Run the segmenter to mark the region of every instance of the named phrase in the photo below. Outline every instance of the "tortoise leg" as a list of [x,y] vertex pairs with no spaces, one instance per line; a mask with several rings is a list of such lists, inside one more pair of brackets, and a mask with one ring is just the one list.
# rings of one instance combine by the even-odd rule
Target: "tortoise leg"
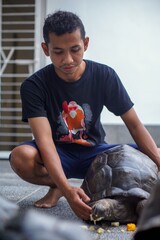
[[116,199],[102,199],[92,203],[92,209],[91,220],[95,222],[98,221],[102,220],[111,221],[118,221],[121,223],[132,222],[136,222],[136,216],[135,209],[133,206],[133,204],[128,201]]
[[147,201],[147,199],[142,199],[144,200],[139,201],[136,208],[136,213],[138,217],[139,218],[145,205]]

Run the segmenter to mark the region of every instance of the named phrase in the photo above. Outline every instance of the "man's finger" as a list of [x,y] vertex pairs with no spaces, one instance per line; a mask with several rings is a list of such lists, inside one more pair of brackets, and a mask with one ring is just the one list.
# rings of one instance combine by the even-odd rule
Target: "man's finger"
[[87,202],[86,203],[90,201],[90,199],[81,188],[80,196],[83,202]]

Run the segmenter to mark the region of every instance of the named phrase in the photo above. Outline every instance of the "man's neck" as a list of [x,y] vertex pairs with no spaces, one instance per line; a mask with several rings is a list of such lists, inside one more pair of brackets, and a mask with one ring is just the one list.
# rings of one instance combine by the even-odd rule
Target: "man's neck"
[[86,65],[85,61],[81,61],[83,62],[78,66],[76,71],[73,73],[67,74],[62,72],[55,68],[55,71],[59,77],[63,80],[67,82],[71,82],[78,81],[81,77],[85,70]]

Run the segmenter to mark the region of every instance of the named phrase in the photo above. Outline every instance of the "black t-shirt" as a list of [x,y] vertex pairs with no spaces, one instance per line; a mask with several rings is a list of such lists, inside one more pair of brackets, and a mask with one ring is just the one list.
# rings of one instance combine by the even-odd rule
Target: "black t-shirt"
[[119,116],[128,111],[133,105],[133,104],[118,76],[114,70],[106,65],[87,60],[85,60],[86,64],[86,68],[81,78],[74,82],[67,82],[59,78],[55,72],[53,64],[48,65],[35,73],[24,81],[21,86],[22,112],[22,121],[28,121],[28,118],[39,117],[47,117],[49,121],[52,130],[53,140],[60,143],[75,143],[88,146],[92,146],[100,143],[104,143],[105,133],[99,118],[104,105],[108,110]]

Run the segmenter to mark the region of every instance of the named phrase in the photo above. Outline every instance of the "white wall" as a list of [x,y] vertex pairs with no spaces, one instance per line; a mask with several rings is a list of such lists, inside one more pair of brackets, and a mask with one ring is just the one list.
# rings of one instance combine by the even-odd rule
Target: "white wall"
[[[160,51],[160,0],[91,0],[83,0],[79,1],[73,0],[47,0],[47,14],[59,9],[72,11],[79,15],[85,25],[87,35],[90,37],[90,44],[89,48],[85,54],[85,58],[90,59],[104,63],[114,68],[120,77],[128,92],[135,104],[135,108],[139,116],[144,124],[160,124]],[[113,115],[106,110],[104,110],[102,116],[102,123],[121,123],[120,118]],[[45,62],[49,64],[49,59]]]

